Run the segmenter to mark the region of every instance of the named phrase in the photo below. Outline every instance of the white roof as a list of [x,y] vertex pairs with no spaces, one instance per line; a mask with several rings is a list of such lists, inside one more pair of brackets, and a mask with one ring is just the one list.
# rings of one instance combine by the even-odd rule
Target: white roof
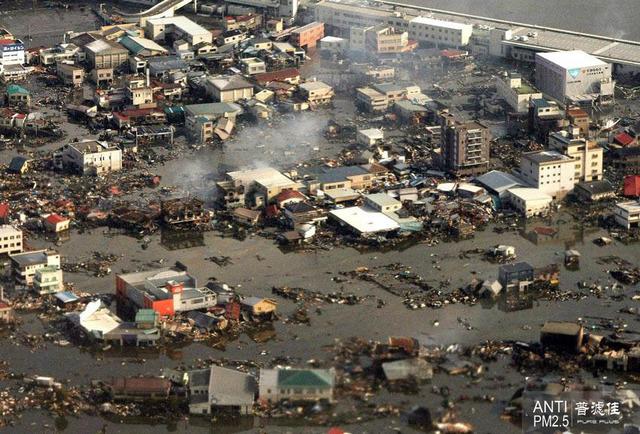
[[589,67],[604,65],[607,65],[607,63],[581,50],[576,50],[572,51],[563,51],[544,53],[537,53],[536,55],[565,69],[569,69]]
[[267,187],[288,186],[296,185],[296,182],[292,180],[274,168],[259,168],[261,169],[256,169],[237,171],[226,173],[231,179],[240,181],[243,185],[247,186],[254,182]]
[[338,37],[332,36],[325,36],[319,41],[324,42],[340,42],[347,41],[345,40],[347,39]]
[[632,213],[639,213],[640,211],[640,202],[636,201],[629,201],[625,202],[617,203],[616,206],[626,211],[631,214]]
[[383,139],[384,137],[384,133],[382,130],[375,128],[372,128],[368,129],[364,129],[358,130],[358,134],[361,134],[369,138],[376,139]]
[[307,82],[300,84],[300,87],[308,92],[316,90],[331,89],[331,86],[321,81],[313,81],[311,82]]
[[377,193],[373,194],[365,195],[365,199],[377,205],[382,207],[389,206],[395,206],[402,205],[401,202],[392,197],[386,193]]
[[79,313],[75,313],[71,314],[71,318],[80,326],[86,330],[86,331],[95,335],[103,335],[113,330],[121,324],[120,320],[108,308],[104,307],[101,300],[96,300],[87,304],[85,310]]
[[410,21],[410,23],[422,24],[431,26],[451,29],[460,30],[472,28],[472,24],[465,24],[456,22],[440,20],[431,18],[425,17],[420,16],[415,18]]
[[399,229],[398,223],[384,214],[365,207],[348,207],[350,208],[339,209],[331,211],[330,214],[339,220],[353,228],[358,232],[362,234],[391,231]]
[[23,232],[22,231],[10,225],[0,225],[0,234],[7,235],[11,235],[20,234]]
[[171,24],[178,28],[185,33],[190,35],[194,35],[210,33],[208,30],[191,20],[183,16],[172,16],[174,17],[155,18],[151,18],[147,20],[147,22],[156,25],[166,25]]
[[534,188],[515,188],[507,190],[510,194],[524,201],[537,201],[542,200],[550,202],[552,201],[552,197],[538,189]]

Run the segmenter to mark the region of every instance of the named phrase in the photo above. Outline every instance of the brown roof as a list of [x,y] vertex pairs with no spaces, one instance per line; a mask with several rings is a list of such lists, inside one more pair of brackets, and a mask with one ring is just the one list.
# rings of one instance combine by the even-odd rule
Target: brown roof
[[111,388],[114,393],[153,394],[151,393],[159,394],[161,393],[168,394],[171,384],[168,379],[152,377],[133,377],[131,378],[117,378],[112,381]]
[[300,76],[300,71],[296,68],[285,68],[285,69],[257,74],[253,75],[257,83],[264,84],[274,81],[280,81],[288,79],[295,78]]

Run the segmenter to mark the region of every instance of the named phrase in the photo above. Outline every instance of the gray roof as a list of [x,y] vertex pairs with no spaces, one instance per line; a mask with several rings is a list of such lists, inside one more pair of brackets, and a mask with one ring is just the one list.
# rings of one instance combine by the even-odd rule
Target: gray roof
[[586,191],[590,194],[601,194],[614,192],[614,187],[608,180],[604,179],[600,180],[585,182],[580,182],[575,186]]
[[257,384],[253,376],[231,369],[224,368],[212,365],[209,386],[209,394],[211,405],[226,406],[253,405],[257,389]]
[[196,104],[188,105],[184,107],[185,111],[195,116],[219,115],[223,115],[227,113],[240,112],[242,111],[242,108],[238,105],[234,103],[218,102],[220,103],[210,103]]
[[149,67],[157,71],[176,70],[186,70],[188,67],[187,63],[183,60],[176,56],[155,56],[157,57],[152,57],[147,60]]
[[556,151],[535,151],[535,152],[523,154],[523,158],[525,158],[538,163],[546,163],[572,160],[571,158],[560,153]]
[[338,166],[340,167],[328,168],[323,168],[321,173],[317,177],[318,181],[322,183],[332,183],[346,180],[350,176],[362,175],[368,172],[365,169],[359,166]]
[[523,182],[511,174],[495,170],[494,170],[475,178],[475,182],[492,191],[499,194],[511,188],[518,186],[524,186]]
[[507,264],[503,265],[500,267],[500,271],[510,273],[521,272],[533,270],[532,266],[526,262],[517,262],[519,263],[511,264]]
[[15,254],[10,256],[11,260],[17,264],[22,267],[39,264],[47,264],[47,255],[46,251],[36,251],[34,252],[27,252]]

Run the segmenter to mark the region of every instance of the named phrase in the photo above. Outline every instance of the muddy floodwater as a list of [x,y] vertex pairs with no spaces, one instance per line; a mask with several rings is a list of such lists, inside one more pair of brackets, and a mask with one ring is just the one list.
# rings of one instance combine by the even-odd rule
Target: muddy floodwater
[[[516,246],[517,258],[538,266],[561,262],[567,246],[582,252],[580,270],[561,270],[561,288],[575,290],[579,281],[596,282],[610,286],[614,283],[607,275],[608,266],[600,263],[603,256],[619,256],[639,263],[638,246],[618,243],[600,248],[591,241],[605,233],[573,226],[565,213],[562,217],[564,230],[555,238],[534,243],[522,236],[522,230],[499,234],[489,228],[469,240],[432,246],[417,244],[403,249],[383,252],[361,252],[352,248],[338,248],[308,252],[283,253],[272,240],[252,236],[241,242],[212,232],[175,236],[168,241],[195,246],[184,249],[163,245],[163,235],[159,233],[143,241],[120,235],[109,235],[101,230],[71,236],[69,240],[58,247],[62,255],[70,261],[89,256],[94,250],[123,256],[113,266],[113,274],[181,260],[202,283],[211,278],[237,286],[240,293],[271,297],[271,286],[301,287],[324,292],[344,290],[373,298],[355,306],[332,304],[323,305],[320,313],[310,309],[311,325],[294,325],[276,321],[274,337],[259,344],[245,334],[218,349],[199,343],[162,350],[112,350],[97,354],[72,347],[60,347],[50,342],[36,349],[3,340],[2,358],[18,371],[50,376],[76,384],[84,384],[94,379],[108,379],[113,375],[157,374],[161,368],[187,365],[199,358],[266,361],[277,356],[285,356],[305,362],[310,359],[329,360],[331,354],[328,348],[335,340],[356,337],[383,341],[390,335],[427,335],[434,344],[474,345],[489,340],[537,341],[540,327],[546,320],[570,320],[619,316],[619,309],[629,305],[629,298],[614,302],[615,292],[607,291],[601,298],[589,297],[580,301],[551,301],[532,300],[524,309],[511,312],[501,303],[479,303],[473,306],[456,304],[437,309],[408,310],[402,303],[402,299],[364,281],[336,283],[332,278],[361,266],[372,268],[398,262],[410,266],[412,270],[434,285],[449,279],[451,288],[463,286],[474,277],[496,278],[498,265],[485,261],[478,255],[460,259],[459,252],[500,243]],[[497,399],[492,403],[478,402],[462,405],[460,417],[479,428],[478,432],[518,432],[519,428],[499,419],[501,407],[524,381],[512,368],[505,369],[508,359],[489,365],[490,372],[479,382],[471,385],[466,378],[436,374],[432,386],[448,386],[457,393],[494,395]],[[280,426],[282,422],[253,419],[211,425],[195,420],[159,426],[149,426],[127,421],[123,424],[85,416],[58,421],[69,431],[98,429],[107,423],[109,432],[246,432],[250,432],[265,423],[267,432],[323,432],[322,427]],[[67,273],[68,279],[84,290],[94,293],[114,292],[114,274],[100,278],[81,273]],[[383,393],[373,399],[381,403],[393,402],[435,404],[441,399],[426,385],[418,395]],[[348,428],[355,432],[393,432],[396,427],[410,433],[399,419],[383,419]],[[30,411],[11,432],[22,432],[32,424],[48,424],[54,430],[56,421]],[[43,334],[46,326],[34,315],[26,317],[21,329],[32,334]],[[295,310],[295,303],[278,298],[283,319]],[[204,258],[223,255],[230,257],[232,262],[221,267]],[[637,288],[625,287],[617,292],[629,294]],[[378,297],[387,303],[379,309],[375,301]]]

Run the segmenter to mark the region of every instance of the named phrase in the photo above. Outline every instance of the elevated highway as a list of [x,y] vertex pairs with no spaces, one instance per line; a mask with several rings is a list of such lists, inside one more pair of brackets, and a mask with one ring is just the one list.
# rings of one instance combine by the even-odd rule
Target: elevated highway
[[128,13],[116,10],[116,14],[125,22],[134,23],[139,23],[140,25],[144,25],[147,19],[156,18],[174,17],[176,11],[189,4],[195,1],[194,5],[197,4],[197,0],[164,0],[159,3],[142,12],[134,13]]

